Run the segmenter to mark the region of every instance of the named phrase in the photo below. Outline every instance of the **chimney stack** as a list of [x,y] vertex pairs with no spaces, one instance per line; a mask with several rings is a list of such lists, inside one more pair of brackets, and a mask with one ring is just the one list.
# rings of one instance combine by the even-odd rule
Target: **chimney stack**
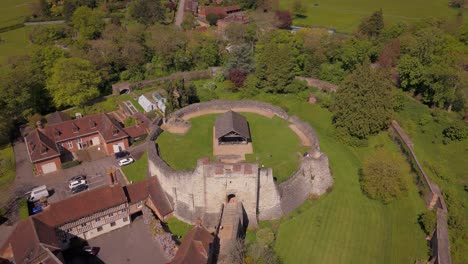
[[40,130],[42,130],[44,128],[41,120],[38,120],[36,123],[36,127]]

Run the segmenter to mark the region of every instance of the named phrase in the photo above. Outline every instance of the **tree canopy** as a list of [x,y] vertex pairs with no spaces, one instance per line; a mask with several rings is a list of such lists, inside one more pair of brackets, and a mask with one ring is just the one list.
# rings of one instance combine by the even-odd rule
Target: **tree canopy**
[[50,93],[56,106],[58,107],[71,106],[79,106],[95,98],[100,94],[97,87],[101,80],[99,75],[92,66],[90,62],[86,60],[78,58],[60,58],[55,64],[52,70],[52,74],[47,83],[47,89]]
[[346,78],[336,93],[336,99],[333,107],[334,111],[334,123],[336,127],[343,130],[348,134],[357,138],[363,139],[382,130],[387,128],[393,111],[393,86],[382,73],[371,68],[368,62],[361,65],[351,74]]

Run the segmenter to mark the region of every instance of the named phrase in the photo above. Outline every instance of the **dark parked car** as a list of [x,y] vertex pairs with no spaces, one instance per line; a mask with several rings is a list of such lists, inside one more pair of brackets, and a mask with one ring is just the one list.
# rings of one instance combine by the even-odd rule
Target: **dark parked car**
[[79,185],[75,187],[72,189],[71,190],[72,193],[75,194],[83,191],[89,188],[88,187],[86,184],[81,184],[83,185]]
[[97,247],[85,246],[84,248],[83,246],[83,251],[89,254],[93,255],[97,255],[100,249],[101,248]]
[[123,158],[129,155],[129,152],[127,151],[122,151],[115,153],[115,158],[118,159]]

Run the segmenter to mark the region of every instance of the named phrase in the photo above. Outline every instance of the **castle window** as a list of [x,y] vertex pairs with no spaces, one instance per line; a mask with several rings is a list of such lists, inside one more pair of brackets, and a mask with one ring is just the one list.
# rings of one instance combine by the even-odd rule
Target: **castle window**
[[123,220],[125,222],[129,221],[128,220],[128,217],[124,217]]
[[101,227],[98,227],[97,230],[99,232],[101,232],[103,229],[102,225]]
[[110,225],[112,227],[113,227],[117,224],[115,222],[111,222]]

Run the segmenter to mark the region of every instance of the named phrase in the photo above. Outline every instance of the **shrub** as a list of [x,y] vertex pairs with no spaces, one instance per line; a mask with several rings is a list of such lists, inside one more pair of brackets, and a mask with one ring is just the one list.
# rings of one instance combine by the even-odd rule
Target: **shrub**
[[74,161],[70,161],[62,163],[62,169],[67,169],[81,164],[81,161],[77,160],[72,160]]
[[365,159],[363,163],[363,167],[361,171],[361,177],[360,181],[363,192],[370,198],[382,201],[384,203],[388,203],[406,194],[407,192],[407,182],[404,177],[404,173],[399,165],[400,160],[384,149],[380,149],[374,154]]
[[210,13],[206,15],[206,20],[207,20],[209,24],[213,26],[217,24],[217,22],[220,18],[217,14],[211,13]]
[[418,221],[421,226],[423,230],[427,235],[431,235],[435,229],[436,225],[436,214],[434,210],[432,211],[428,211],[419,215],[418,220]]
[[230,81],[234,84],[236,88],[243,86],[245,79],[246,81],[247,76],[247,72],[241,69],[237,68],[233,69],[231,69],[228,74],[228,77]]
[[259,230],[258,230],[256,234],[257,238],[257,242],[261,245],[267,246],[272,244],[275,238],[273,231],[269,228],[264,228]]
[[308,90],[307,89],[308,87],[304,81],[300,81],[300,80],[295,79],[285,88],[285,92],[288,93],[292,93],[296,94],[302,91]]
[[468,137],[468,130],[466,126],[466,125],[461,122],[455,122],[443,130],[443,134],[445,138],[455,141],[461,141]]

